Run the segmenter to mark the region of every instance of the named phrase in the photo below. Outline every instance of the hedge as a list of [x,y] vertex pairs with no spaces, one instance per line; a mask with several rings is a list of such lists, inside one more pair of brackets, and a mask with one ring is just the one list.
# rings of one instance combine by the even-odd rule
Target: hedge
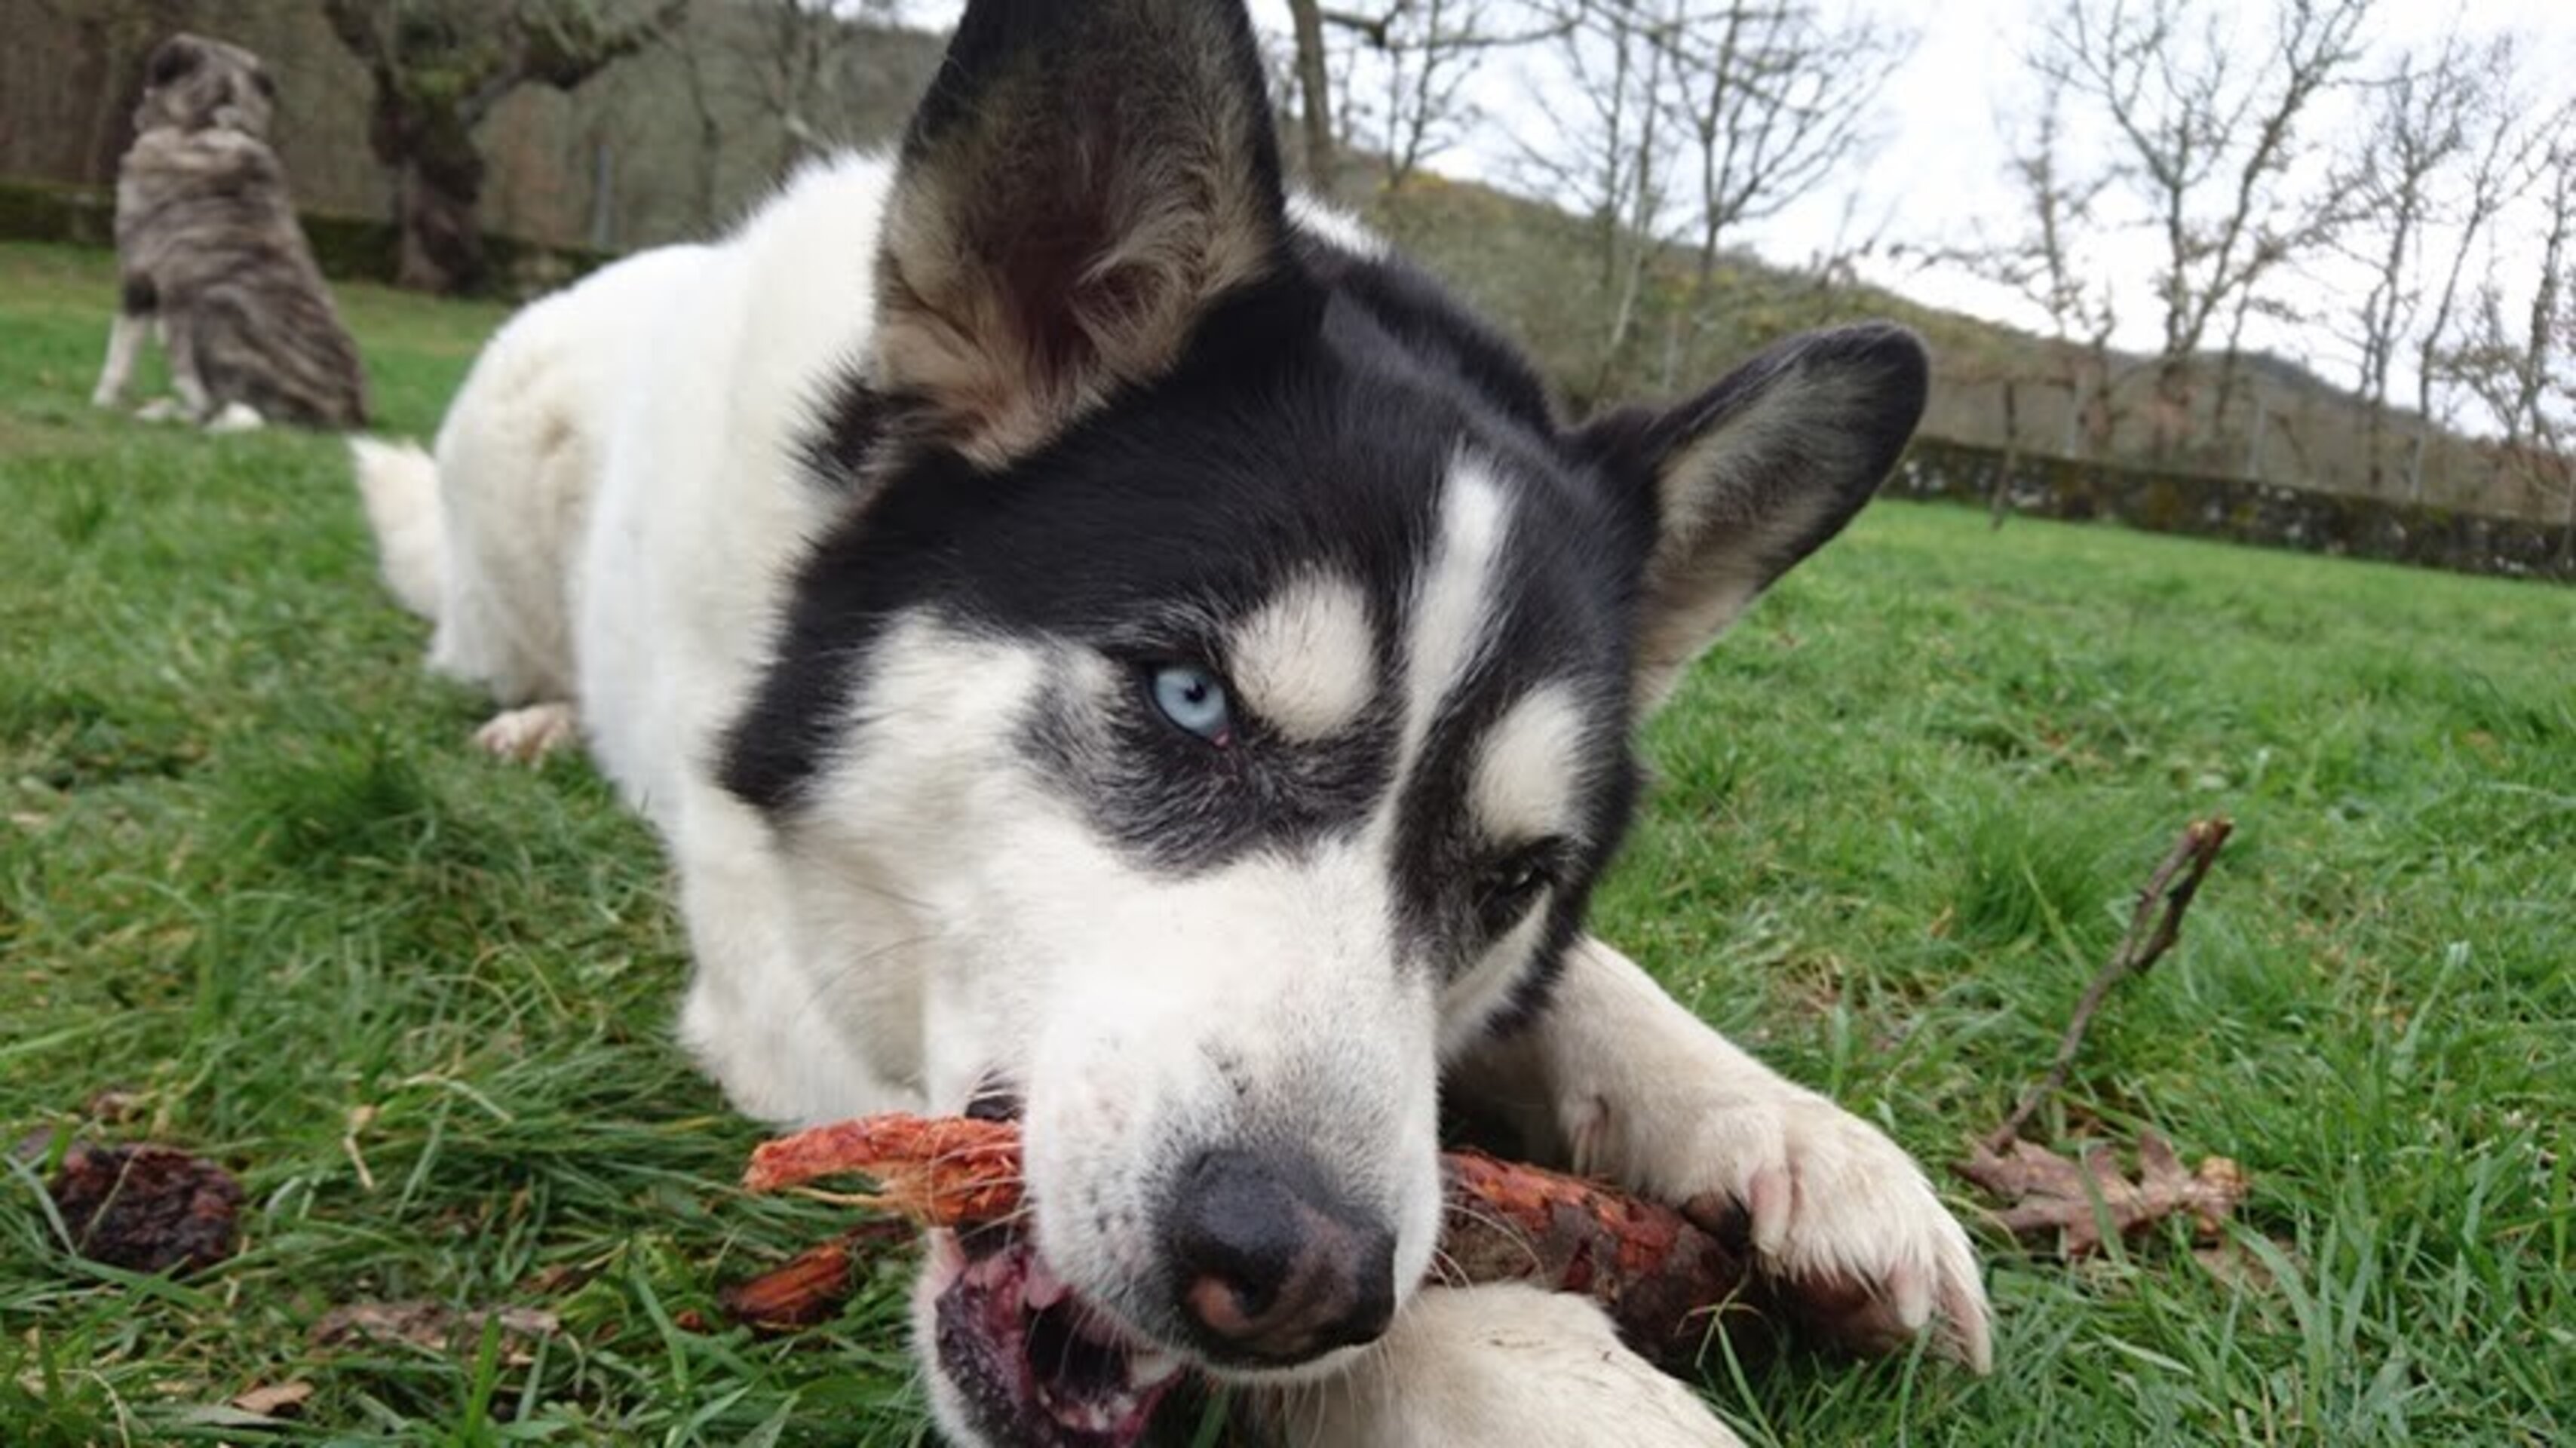
[[2010,511],[2057,519],[2115,521],[2140,530],[2208,537],[2307,552],[2398,562],[2460,572],[2576,582],[2576,530],[2560,525],[2228,478],[2168,473],[2043,455],[2020,454],[2007,473],[2002,449],[1918,436],[1884,490],[1892,495],[1959,500],[1992,507],[1997,487],[2008,487]]
[[[113,245],[114,193],[102,188],[0,178],[0,239],[105,247]],[[301,212],[299,218],[322,271],[331,279],[390,282],[397,272],[400,234],[390,222],[329,213]],[[584,249],[553,247],[507,235],[486,233],[485,240],[490,275],[508,291],[533,291],[555,286],[606,264],[613,257]]]

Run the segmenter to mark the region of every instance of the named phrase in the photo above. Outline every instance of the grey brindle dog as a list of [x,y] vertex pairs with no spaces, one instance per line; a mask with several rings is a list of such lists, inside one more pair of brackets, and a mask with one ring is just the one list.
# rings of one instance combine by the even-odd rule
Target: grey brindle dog
[[258,57],[238,46],[182,33],[159,44],[146,64],[146,87],[135,113],[137,137],[120,164],[115,225],[123,296],[92,402],[106,408],[121,402],[146,334],[157,330],[167,351],[175,402],[155,402],[143,411],[228,430],[274,421],[327,429],[360,428],[368,419],[367,389],[358,349],[343,323],[290,203],[286,174],[268,140],[276,86]]

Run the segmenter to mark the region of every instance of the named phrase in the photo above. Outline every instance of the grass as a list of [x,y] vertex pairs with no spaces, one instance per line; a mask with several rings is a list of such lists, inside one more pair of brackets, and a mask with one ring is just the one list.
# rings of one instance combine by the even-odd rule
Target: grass
[[[2119,930],[2128,894],[2188,817],[2225,811],[2240,825],[2174,956],[2113,999],[2047,1132],[2123,1138],[2144,1126],[2245,1164],[2255,1196],[2227,1251],[2200,1256],[2170,1233],[2074,1271],[1989,1239],[2001,1366],[1989,1381],[1910,1359],[1854,1366],[1805,1356],[1709,1377],[1711,1398],[1757,1444],[2564,1443],[2576,1432],[2576,593],[2138,536],[1887,505],[1777,593],[1695,677],[1647,741],[1661,783],[1599,920],[1704,1016],[1941,1162],[2006,1111]],[[727,1184],[755,1135],[678,1056],[666,1029],[684,964],[652,842],[581,764],[503,770],[462,747],[478,702],[420,673],[421,629],[382,597],[336,447],[303,435],[197,438],[86,408],[113,283],[104,257],[0,246],[0,1130],[39,1154],[73,1134],[178,1141],[234,1167],[247,1187],[245,1254],[192,1282],[139,1279],[77,1260],[43,1210],[41,1155],[0,1168],[0,1442],[920,1442],[927,1436],[898,1339],[904,1263],[886,1262],[844,1318],[793,1342],[708,1329],[715,1287],[828,1232],[829,1211],[743,1198]],[[497,312],[346,288],[390,431],[423,433]],[[531,1347],[473,1336],[451,1349],[317,1344],[312,1328],[334,1305],[404,1299],[553,1310],[564,1328]],[[313,1385],[293,1427],[247,1427],[224,1405],[251,1386]]]

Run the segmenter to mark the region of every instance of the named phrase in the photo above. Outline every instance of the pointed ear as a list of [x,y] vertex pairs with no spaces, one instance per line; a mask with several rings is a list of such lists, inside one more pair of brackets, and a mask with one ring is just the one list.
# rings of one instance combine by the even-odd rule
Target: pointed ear
[[884,223],[878,269],[879,316],[873,354],[878,385],[924,405],[931,434],[981,463],[993,465],[1042,444],[1114,390],[1167,372],[1212,304],[1232,292],[1283,274],[1288,265],[1281,173],[1258,48],[1237,0],[979,0],[968,5],[942,66],[908,132]]
[[1618,486],[1635,490],[1654,520],[1636,638],[1635,691],[1642,709],[1659,704],[1691,662],[1772,582],[1835,535],[1868,500],[1902,452],[1924,408],[1929,360],[1914,333],[1893,325],[1875,324],[1804,335],[1776,345],[1700,396],[1667,412],[1630,411],[1598,419],[1582,432]]

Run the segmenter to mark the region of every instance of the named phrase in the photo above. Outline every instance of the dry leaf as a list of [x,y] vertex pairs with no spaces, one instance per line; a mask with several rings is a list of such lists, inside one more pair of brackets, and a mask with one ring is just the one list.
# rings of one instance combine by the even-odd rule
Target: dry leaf
[[269,1418],[284,1418],[298,1415],[302,1407],[317,1391],[314,1384],[299,1379],[285,1383],[252,1388],[231,1400],[230,1406],[239,1411]]
[[311,1330],[315,1344],[326,1347],[355,1342],[406,1344],[435,1352],[472,1351],[479,1346],[488,1323],[499,1323],[503,1361],[514,1368],[531,1365],[535,1341],[558,1333],[562,1327],[556,1314],[536,1309],[507,1307],[494,1310],[453,1308],[433,1301],[351,1304],[330,1310]]
[[1981,1143],[1957,1170],[2005,1204],[1995,1219],[2016,1237],[2027,1240],[2055,1233],[2058,1252],[2071,1260],[2101,1249],[2103,1220],[2124,1237],[2182,1212],[2191,1214],[2196,1235],[2213,1239],[2245,1198],[2249,1187],[2241,1166],[2226,1157],[2207,1157],[2194,1172],[2183,1169],[2169,1142],[2153,1131],[2143,1131],[2138,1140],[2139,1175],[2134,1182],[2122,1174],[2117,1156],[2108,1145],[2091,1147],[2080,1164],[2028,1141],[2012,1141],[2009,1155],[1999,1155]]

